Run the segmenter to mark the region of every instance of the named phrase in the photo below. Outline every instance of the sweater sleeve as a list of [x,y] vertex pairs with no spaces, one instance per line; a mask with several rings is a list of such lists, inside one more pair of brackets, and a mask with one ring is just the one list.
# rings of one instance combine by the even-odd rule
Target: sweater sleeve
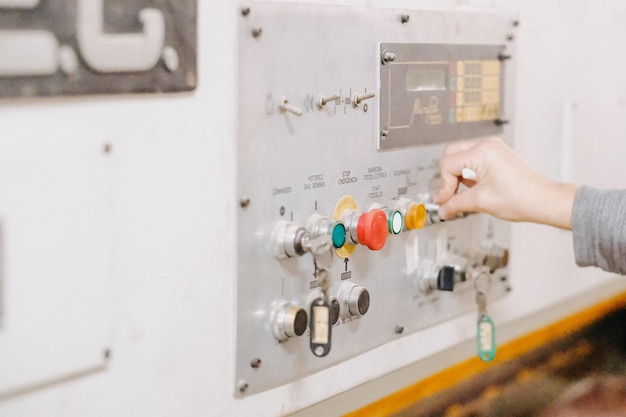
[[572,213],[572,227],[574,250],[576,262],[579,266],[597,266],[607,271],[626,275],[626,190],[600,190],[585,186],[581,186],[575,196]]

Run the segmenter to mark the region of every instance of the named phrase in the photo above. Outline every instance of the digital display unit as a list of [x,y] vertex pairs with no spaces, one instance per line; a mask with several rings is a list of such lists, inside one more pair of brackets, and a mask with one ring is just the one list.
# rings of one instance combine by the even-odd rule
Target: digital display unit
[[459,139],[498,134],[502,131],[502,115],[504,68],[502,59],[504,47],[497,45],[395,44],[381,44],[381,55],[392,54],[394,58],[382,62],[380,73],[380,125],[381,133],[378,145],[379,150],[443,143]]

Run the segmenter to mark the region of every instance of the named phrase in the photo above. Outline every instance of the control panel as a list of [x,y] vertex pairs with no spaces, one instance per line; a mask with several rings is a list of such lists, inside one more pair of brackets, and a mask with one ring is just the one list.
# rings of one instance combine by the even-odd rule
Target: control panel
[[237,336],[235,396],[245,396],[291,382],[414,332],[472,311],[477,312],[477,292],[490,301],[503,297],[511,290],[507,276],[509,226],[485,215],[469,213],[442,223],[432,198],[441,185],[438,163],[448,142],[494,134],[512,140],[507,124],[513,78],[510,37],[514,20],[508,16],[293,4],[254,3],[241,9],[239,42],[237,276]]

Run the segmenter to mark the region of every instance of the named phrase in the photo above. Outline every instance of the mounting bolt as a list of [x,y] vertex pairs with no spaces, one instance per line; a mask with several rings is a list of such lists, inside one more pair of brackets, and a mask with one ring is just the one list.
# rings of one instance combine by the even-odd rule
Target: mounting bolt
[[248,389],[249,387],[248,383],[244,380],[240,380],[238,383],[237,388],[240,394],[244,394]]
[[243,7],[241,10],[241,12],[242,16],[247,17],[250,13],[250,8],[248,7]]
[[383,127],[380,134],[381,138],[381,139],[385,140],[387,138],[389,131],[390,130],[386,127]]
[[410,19],[410,15],[406,14],[402,14],[401,17],[401,23],[404,24],[408,23]]
[[382,65],[384,65],[389,62],[394,61],[395,61],[396,57],[397,56],[393,53],[387,50],[383,50],[381,56],[381,61]]
[[262,28],[254,28],[256,29],[252,29],[251,33],[254,38],[257,38],[261,36],[262,32]]
[[255,359],[252,359],[250,364],[253,369],[259,369],[262,363],[261,359],[257,358],[253,358]]
[[395,329],[394,330],[395,333],[398,334],[402,334],[404,331],[404,327],[399,325],[396,325]]
[[250,198],[246,196],[244,196],[240,198],[240,206],[243,208],[248,207],[250,203]]

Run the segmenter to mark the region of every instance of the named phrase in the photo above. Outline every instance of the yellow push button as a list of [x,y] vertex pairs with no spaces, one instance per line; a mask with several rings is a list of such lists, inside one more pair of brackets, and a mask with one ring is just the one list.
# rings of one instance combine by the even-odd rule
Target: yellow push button
[[411,204],[407,209],[405,217],[405,225],[408,230],[420,229],[424,227],[426,223],[427,215],[427,210],[423,204]]

